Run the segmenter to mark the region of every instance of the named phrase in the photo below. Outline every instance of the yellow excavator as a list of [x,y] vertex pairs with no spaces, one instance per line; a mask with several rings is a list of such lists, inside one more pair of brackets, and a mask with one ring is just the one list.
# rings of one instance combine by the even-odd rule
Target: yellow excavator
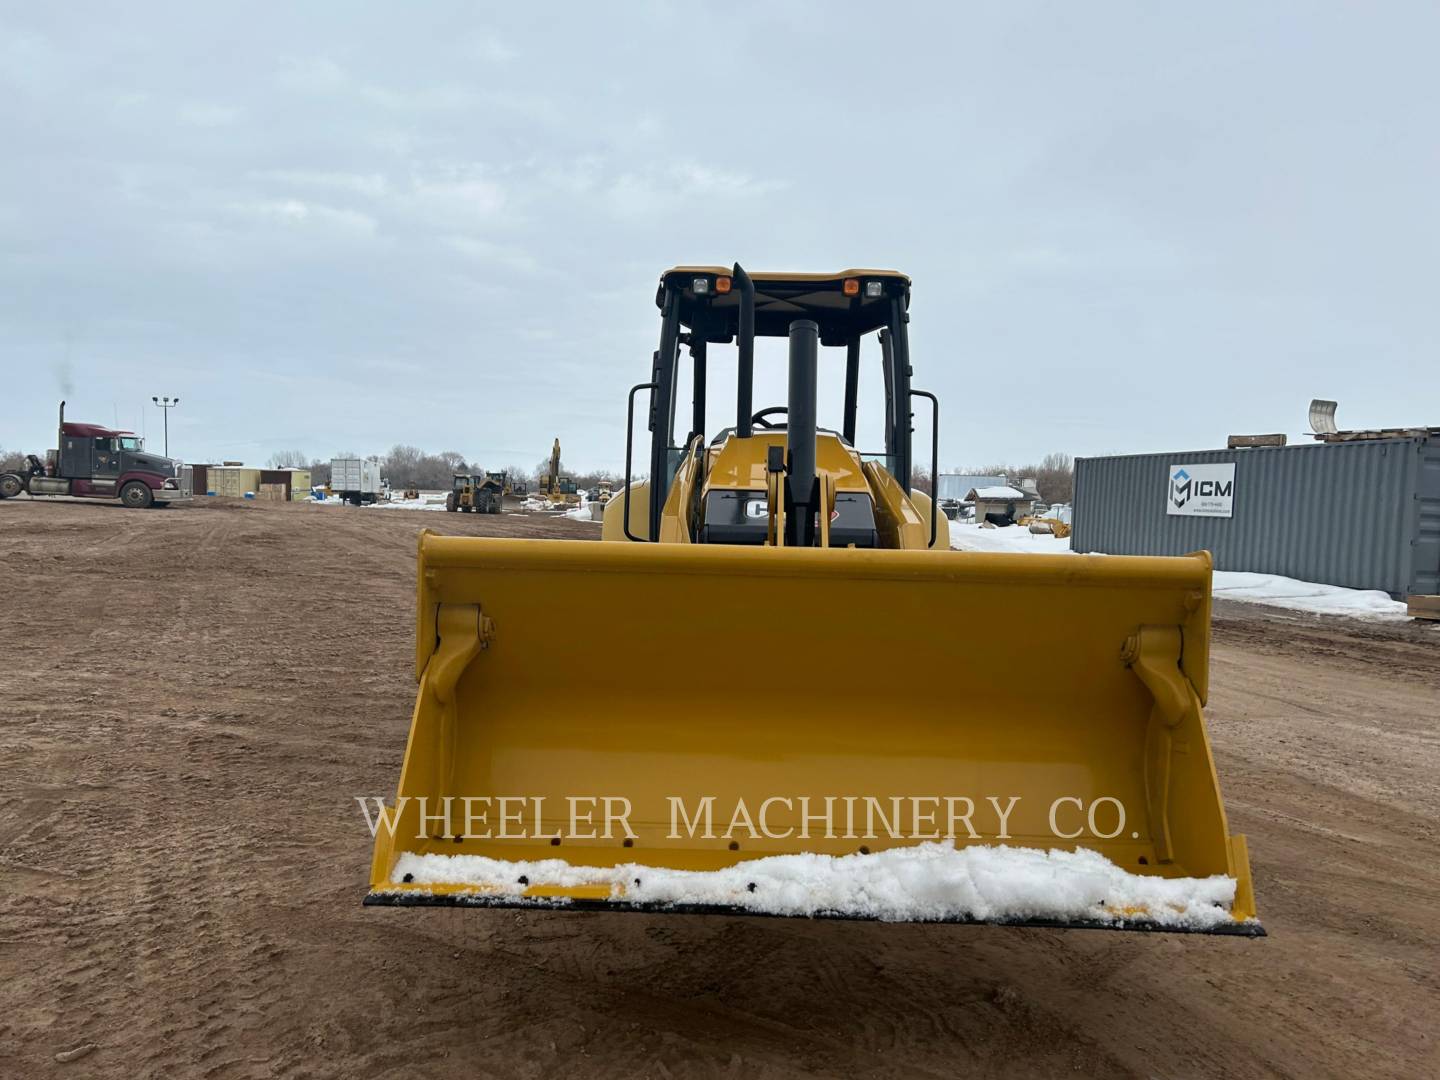
[[560,474],[561,455],[560,440],[556,438],[553,445],[548,471],[539,478],[538,486],[540,498],[548,503],[550,509],[566,509],[580,504],[580,497],[573,477]]
[[[706,911],[1185,930],[1259,936],[1245,838],[1229,831],[1202,714],[1209,678],[1210,558],[951,552],[946,518],[915,487],[915,403],[928,404],[930,476],[937,474],[939,401],[911,384],[908,276],[891,270],[748,274],[739,266],[676,266],[659,279],[660,340],[648,380],[629,391],[625,476],[632,477],[636,397],[644,396],[648,479],[629,483],[606,504],[601,542],[420,536],[416,670],[419,688],[396,800],[377,819],[368,905],[540,905],[585,909]],[[786,402],[755,409],[755,339],[786,343]],[[736,364],[736,399],[725,427],[707,435],[706,373],[723,347]],[[864,449],[856,426],[863,356],[877,358],[884,405],[880,445]],[[845,388],[838,425],[820,427],[816,401],[822,354]],[[693,393],[688,434],[675,437],[681,358],[688,352]],[[864,903],[833,883],[848,874],[875,884]],[[557,669],[581,692],[568,702],[554,694]],[[955,807],[995,808],[987,828],[980,809],[957,825]],[[925,902],[892,900],[908,888]]]

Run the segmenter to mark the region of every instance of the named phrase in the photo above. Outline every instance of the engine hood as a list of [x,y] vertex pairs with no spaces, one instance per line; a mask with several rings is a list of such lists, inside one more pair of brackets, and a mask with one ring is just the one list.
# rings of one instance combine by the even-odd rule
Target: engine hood
[[177,475],[178,461],[159,455],[142,452],[126,452],[121,459],[124,469],[149,472],[169,476]]

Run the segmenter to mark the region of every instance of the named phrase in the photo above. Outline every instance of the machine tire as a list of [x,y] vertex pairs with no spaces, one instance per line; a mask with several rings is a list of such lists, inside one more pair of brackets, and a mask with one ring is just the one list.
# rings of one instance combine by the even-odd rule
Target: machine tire
[[15,473],[0,474],[0,499],[16,497],[26,489],[25,481],[21,476]]
[[130,481],[121,488],[119,494],[120,501],[125,507],[135,509],[144,509],[154,505],[153,492],[148,485],[140,481]]
[[447,512],[456,512],[458,508],[457,505],[455,493],[453,491],[447,494],[445,507]]

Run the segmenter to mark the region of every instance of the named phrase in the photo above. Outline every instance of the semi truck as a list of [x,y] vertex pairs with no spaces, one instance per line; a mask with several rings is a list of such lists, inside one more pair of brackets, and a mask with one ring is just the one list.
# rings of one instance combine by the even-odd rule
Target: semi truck
[[360,458],[336,458],[331,460],[329,487],[331,493],[338,496],[352,505],[356,506],[377,502],[383,487],[378,462]]
[[0,498],[12,498],[24,493],[37,497],[56,496],[117,500],[129,508],[146,508],[191,498],[180,461],[145,451],[143,439],[130,432],[92,424],[66,421],[64,400],[59,405],[58,447],[47,452],[44,463],[35,455],[29,455],[21,469],[0,473]]

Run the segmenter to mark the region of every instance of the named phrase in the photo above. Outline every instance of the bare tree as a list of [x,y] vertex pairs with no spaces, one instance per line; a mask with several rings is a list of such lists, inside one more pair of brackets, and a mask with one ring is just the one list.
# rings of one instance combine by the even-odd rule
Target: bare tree
[[302,450],[280,450],[270,456],[268,466],[271,469],[298,468],[306,468],[309,460]]
[[0,472],[17,470],[21,469],[25,462],[25,455],[18,451],[7,451],[0,447]]
[[437,457],[450,474],[459,473],[467,473],[477,471],[468,465],[464,455],[453,451],[442,451]]

